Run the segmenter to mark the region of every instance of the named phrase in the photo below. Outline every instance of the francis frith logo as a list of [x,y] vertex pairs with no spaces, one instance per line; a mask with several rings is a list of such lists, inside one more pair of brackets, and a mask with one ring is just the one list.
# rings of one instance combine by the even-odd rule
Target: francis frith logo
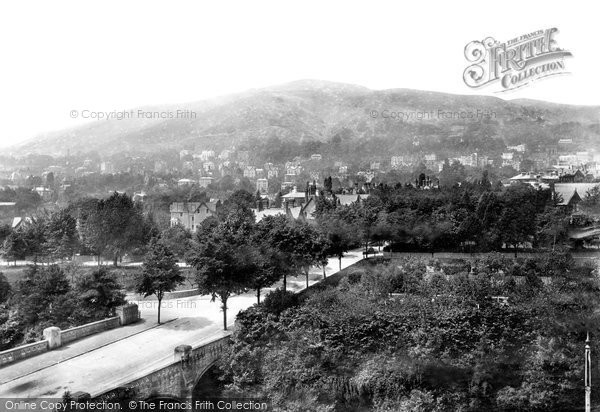
[[480,41],[473,41],[467,44],[464,50],[465,57],[470,64],[464,71],[463,78],[466,85],[472,88],[480,88],[487,85],[498,84],[501,92],[512,90],[525,86],[536,80],[547,77],[567,73],[566,71],[564,59],[572,55],[569,51],[559,48],[554,37],[558,31],[556,27],[521,35],[505,42],[499,42],[490,36]]

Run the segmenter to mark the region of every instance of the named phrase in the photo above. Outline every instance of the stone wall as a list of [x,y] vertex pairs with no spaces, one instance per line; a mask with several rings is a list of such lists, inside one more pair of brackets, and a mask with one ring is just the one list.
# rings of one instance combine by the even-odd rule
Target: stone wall
[[45,352],[49,350],[48,345],[48,341],[44,340],[32,343],[20,346],[19,347],[0,352],[0,367],[13,362],[31,357]]
[[81,338],[100,332],[110,329],[116,328],[120,326],[119,316],[113,317],[91,323],[68,329],[61,331],[61,336],[62,344],[68,343]]
[[119,327],[119,326],[134,322],[140,319],[137,305],[131,304],[118,307],[116,311],[120,315],[61,331],[58,327],[49,327],[44,330],[44,338],[43,340],[4,351],[0,353],[0,368],[4,365],[34,356],[59,347],[65,344],[90,335]]

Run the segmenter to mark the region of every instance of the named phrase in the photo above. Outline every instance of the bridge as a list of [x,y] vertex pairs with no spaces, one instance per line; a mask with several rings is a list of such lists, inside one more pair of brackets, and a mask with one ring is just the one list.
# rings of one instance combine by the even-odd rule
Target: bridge
[[[84,392],[95,398],[109,394],[119,388],[133,388],[137,399],[156,395],[187,398],[200,378],[216,361],[226,346],[230,332],[222,330],[222,315],[219,302],[210,302],[210,296],[195,296],[163,301],[161,308],[162,325],[156,325],[157,301],[138,301],[142,317],[141,322],[99,333],[71,342],[56,349],[0,368],[0,398],[60,398],[67,390],[71,393]],[[238,312],[251,306],[257,301],[253,292],[231,297],[228,302],[229,326],[233,326],[234,317]],[[342,260],[342,269],[362,260],[362,251],[351,251]],[[288,278],[288,290],[299,291],[306,287],[305,278]],[[310,275],[310,285],[317,282],[323,278],[322,269],[313,268]],[[326,269],[328,277],[338,271],[338,259],[331,259]]]
[[193,347],[189,345],[181,345],[175,348],[172,362],[166,366],[156,368],[144,372],[143,376],[120,387],[95,396],[99,399],[110,399],[112,395],[118,396],[120,389],[126,387],[136,399],[147,399],[155,397],[181,399],[191,399],[193,390],[203,376],[219,359],[221,355],[226,349],[230,339],[229,332],[224,337]]

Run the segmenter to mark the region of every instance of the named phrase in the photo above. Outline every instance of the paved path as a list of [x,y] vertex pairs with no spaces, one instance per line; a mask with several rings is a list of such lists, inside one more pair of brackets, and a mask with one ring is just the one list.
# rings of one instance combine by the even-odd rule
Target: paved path
[[[64,391],[84,391],[94,395],[127,383],[155,368],[168,365],[173,359],[173,349],[180,344],[194,345],[223,336],[222,325],[222,315],[219,302],[211,302],[209,296],[194,296],[190,297],[164,301],[161,312],[162,326],[151,327],[156,321],[156,302],[148,301],[139,303],[145,323],[104,332],[70,343],[66,347],[13,364],[0,369],[0,397],[61,397]],[[253,291],[246,294],[232,297],[228,303],[229,325],[233,325],[235,314],[257,302]],[[362,260],[362,253],[354,250],[342,259],[342,269]],[[288,278],[288,290],[299,291],[305,287],[305,277]],[[314,268],[309,277],[311,285],[322,279],[322,268]],[[338,260],[333,258],[327,268],[328,276],[338,271]]]

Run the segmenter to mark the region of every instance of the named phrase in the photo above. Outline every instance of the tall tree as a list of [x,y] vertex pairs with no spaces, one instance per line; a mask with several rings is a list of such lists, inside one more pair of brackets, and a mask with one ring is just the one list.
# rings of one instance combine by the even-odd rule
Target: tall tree
[[310,238],[316,230],[312,229],[312,233],[308,228],[306,223],[302,223],[290,220],[287,216],[281,214],[274,216],[267,216],[258,223],[256,229],[258,238],[262,239],[272,248],[281,252],[285,262],[284,269],[282,274],[283,280],[283,290],[287,289],[287,277],[290,275],[299,275],[306,267],[306,265],[314,264],[316,259],[311,251]]
[[127,252],[144,244],[148,235],[141,207],[135,204],[127,194],[114,193],[109,198],[88,202],[82,210],[82,234],[86,245],[96,253],[100,265],[100,256],[107,253],[113,257],[113,265],[117,266],[119,259]]
[[126,303],[125,299],[125,295],[122,291],[121,287],[113,273],[104,268],[97,268],[97,269],[87,273],[82,276],[77,278],[74,289],[75,289],[78,299],[79,314],[83,321],[92,321],[105,318],[110,316],[114,316],[115,308]]
[[12,230],[6,238],[3,243],[2,250],[2,256],[8,261],[13,260],[16,267],[16,261],[20,259],[25,259],[27,252],[27,247],[24,235],[21,230]]
[[220,299],[223,315],[223,328],[227,331],[227,302],[232,294],[244,292],[251,284],[252,275],[256,272],[256,265],[254,257],[255,252],[249,242],[252,237],[253,219],[241,210],[234,208],[208,233],[198,239],[189,254],[187,261],[196,269],[196,278],[200,292],[204,294],[210,294],[213,301]]
[[192,237],[191,232],[181,225],[177,224],[162,231],[160,238],[162,243],[164,244],[180,259],[184,258],[191,245],[191,241]]
[[67,209],[61,209],[52,213],[49,218],[45,229],[46,233],[45,237],[47,242],[46,249],[51,257],[61,259],[71,257],[75,251],[78,243],[77,220],[71,215]]
[[256,291],[257,303],[260,303],[261,293],[263,289],[272,285],[279,280],[280,276],[286,269],[285,259],[282,253],[265,244],[262,244],[258,241],[253,244],[251,249],[252,255],[248,257],[252,259],[253,264],[250,268],[254,270],[249,271],[249,287]]
[[181,273],[174,255],[163,243],[154,238],[151,242],[141,270],[138,275],[136,281],[136,288],[137,292],[142,294],[146,297],[151,295],[155,295],[158,301],[158,324],[160,324],[160,315],[161,303],[165,293],[173,290],[185,280]]

